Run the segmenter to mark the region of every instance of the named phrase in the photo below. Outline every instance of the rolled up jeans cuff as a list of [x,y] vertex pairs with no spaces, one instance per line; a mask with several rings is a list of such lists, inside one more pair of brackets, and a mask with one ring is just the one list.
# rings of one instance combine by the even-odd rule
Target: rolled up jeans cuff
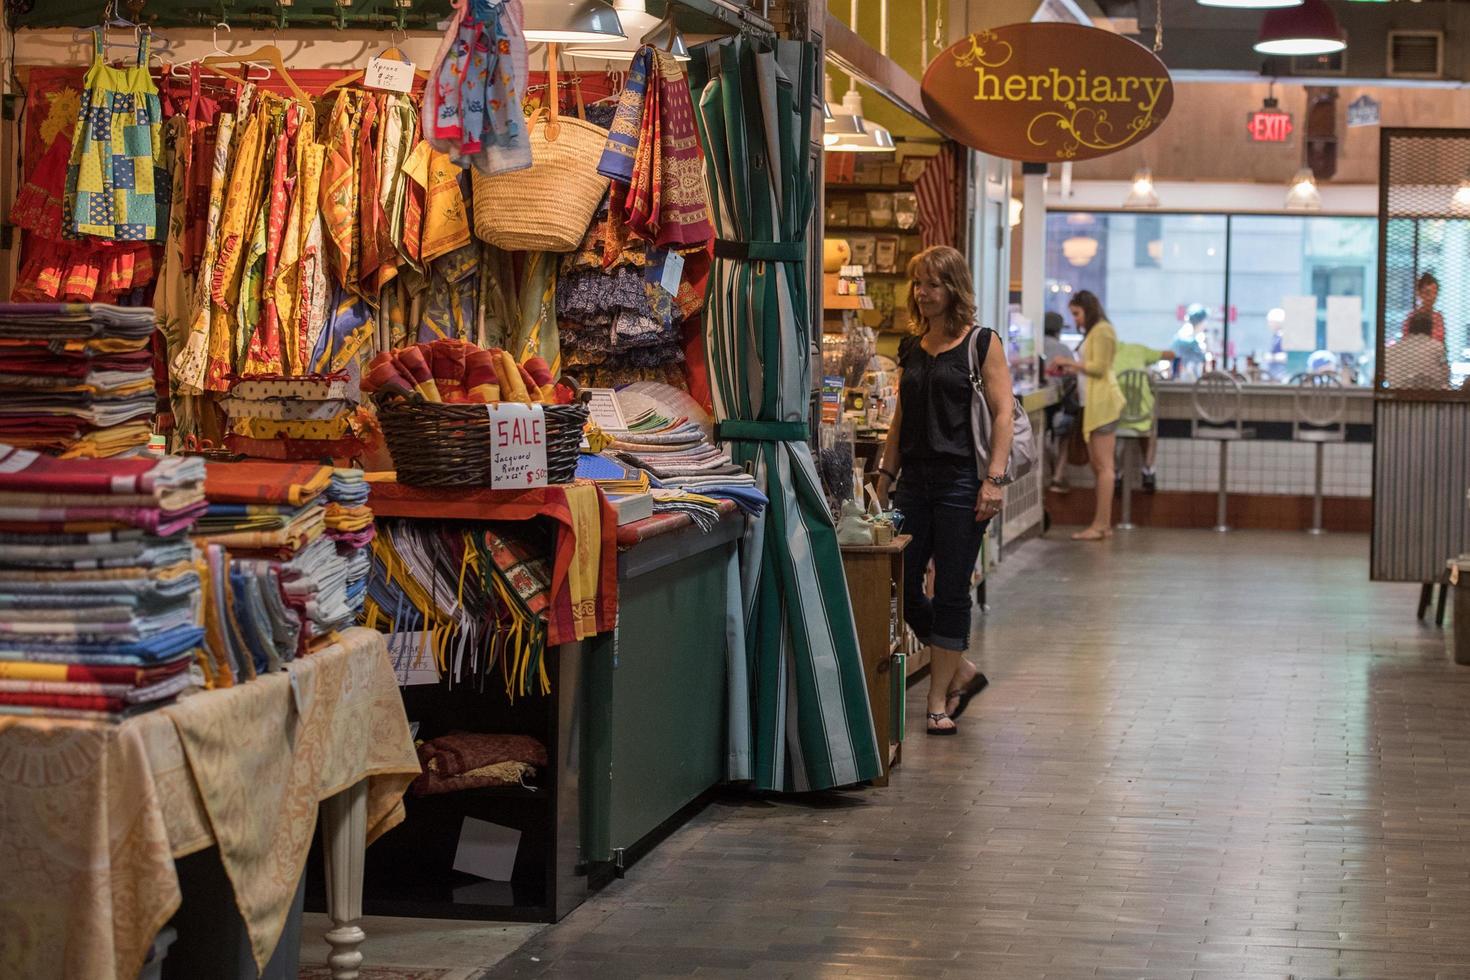
[[968,647],[968,637],[956,639],[935,634],[921,642],[943,649],[958,652],[965,652]]

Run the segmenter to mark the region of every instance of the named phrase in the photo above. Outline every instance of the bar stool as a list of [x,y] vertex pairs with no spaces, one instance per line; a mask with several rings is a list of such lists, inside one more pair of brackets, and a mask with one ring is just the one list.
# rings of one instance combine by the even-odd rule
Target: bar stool
[[1323,533],[1324,463],[1325,445],[1330,442],[1341,443],[1345,441],[1347,396],[1339,380],[1335,376],[1320,374],[1315,375],[1308,374],[1299,377],[1294,393],[1294,411],[1292,437],[1294,441],[1310,443],[1315,446],[1315,467],[1312,524],[1307,533],[1318,535]]
[[1230,444],[1254,436],[1254,430],[1244,428],[1242,414],[1242,390],[1238,379],[1224,372],[1212,371],[1204,374],[1195,382],[1193,393],[1195,416],[1193,423],[1193,438],[1217,441],[1219,446],[1219,476],[1217,496],[1217,520],[1214,530],[1222,533],[1230,530],[1227,521],[1227,508],[1228,448]]
[[[1141,465],[1142,460],[1140,440],[1156,435],[1157,429],[1156,417],[1152,408],[1153,402],[1145,397],[1153,393],[1153,378],[1148,372],[1138,369],[1130,369],[1117,374],[1117,381],[1124,397],[1124,403],[1118,422],[1116,435],[1122,446],[1122,477],[1121,518],[1117,530],[1131,530],[1136,527],[1131,518],[1131,495],[1134,488],[1135,463]],[[1134,427],[1142,423],[1148,423],[1148,428],[1141,429]]]

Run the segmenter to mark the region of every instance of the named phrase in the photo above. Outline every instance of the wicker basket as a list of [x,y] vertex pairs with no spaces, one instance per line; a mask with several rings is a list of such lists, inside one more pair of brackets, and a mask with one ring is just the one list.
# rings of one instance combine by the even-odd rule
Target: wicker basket
[[[378,416],[400,483],[421,486],[490,486],[490,415],[484,404],[445,404],[425,402],[419,395],[407,395],[400,391],[378,393]],[[589,415],[585,399],[569,405],[542,405],[546,420],[548,483],[570,483],[575,477],[582,434]]]
[[535,111],[528,124],[532,163],[530,168],[486,177],[472,167],[474,229],[477,236],[495,246],[510,251],[571,252],[580,245],[611,182],[597,170],[609,133],[589,122],[559,115],[558,75],[554,56],[550,64],[547,107]]

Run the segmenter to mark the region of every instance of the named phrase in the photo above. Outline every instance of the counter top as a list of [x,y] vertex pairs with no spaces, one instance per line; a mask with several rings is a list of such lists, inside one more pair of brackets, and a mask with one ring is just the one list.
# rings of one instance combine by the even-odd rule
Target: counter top
[[[1296,385],[1281,383],[1241,383],[1241,389],[1244,396],[1256,396],[1293,397],[1301,389]],[[1307,389],[1309,397],[1329,394],[1340,394],[1352,399],[1372,399],[1375,393],[1370,386],[1345,386],[1334,389]],[[1179,394],[1191,394],[1195,388],[1195,381],[1156,381],[1155,390],[1160,393]]]

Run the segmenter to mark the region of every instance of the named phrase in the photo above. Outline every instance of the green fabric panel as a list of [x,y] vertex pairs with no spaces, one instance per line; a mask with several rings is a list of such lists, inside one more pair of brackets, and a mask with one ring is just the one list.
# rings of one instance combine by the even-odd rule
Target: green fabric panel
[[736,439],[776,442],[805,441],[809,434],[809,428],[806,422],[765,422],[734,419],[716,423],[716,438],[722,441]]

